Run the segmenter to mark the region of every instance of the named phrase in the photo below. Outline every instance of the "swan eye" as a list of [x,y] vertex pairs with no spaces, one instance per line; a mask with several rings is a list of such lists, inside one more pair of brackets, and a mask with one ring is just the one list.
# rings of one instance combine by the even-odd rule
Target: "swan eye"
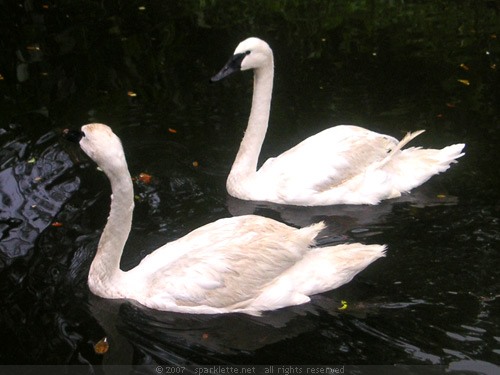
[[245,52],[245,55],[249,55],[251,52],[252,51],[248,50]]

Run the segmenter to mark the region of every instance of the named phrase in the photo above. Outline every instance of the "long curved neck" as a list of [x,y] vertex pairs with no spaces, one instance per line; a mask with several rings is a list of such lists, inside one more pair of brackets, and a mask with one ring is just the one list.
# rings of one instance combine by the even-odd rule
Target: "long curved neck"
[[89,286],[93,292],[104,297],[116,297],[114,289],[119,277],[124,273],[120,269],[120,261],[127,238],[128,238],[131,227],[134,204],[133,186],[131,177],[125,162],[120,168],[115,170],[111,173],[106,173],[110,181],[112,191],[110,212],[107,223],[103,231],[98,245],[98,249],[95,257],[91,265],[89,276]]
[[252,173],[256,173],[259,156],[268,126],[273,86],[274,66],[272,58],[270,62],[264,66],[254,70],[254,86],[251,111],[246,131],[231,170],[229,177],[232,178],[239,176],[245,177]]

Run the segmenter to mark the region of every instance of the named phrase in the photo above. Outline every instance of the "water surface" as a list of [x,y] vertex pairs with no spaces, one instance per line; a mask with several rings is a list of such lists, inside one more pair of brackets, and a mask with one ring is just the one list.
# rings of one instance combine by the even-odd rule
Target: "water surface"
[[[489,373],[500,360],[499,162],[496,154],[499,141],[499,16],[494,2],[383,2],[367,1],[349,5],[326,1],[264,1],[252,6],[246,2],[78,1],[12,1],[3,12],[0,60],[0,290],[2,294],[0,364],[249,364],[442,365],[451,370]],[[132,231],[121,265],[128,270],[155,248],[217,218],[254,212],[299,227],[324,219],[328,226],[319,243],[359,242],[388,244],[387,258],[380,259],[342,288],[314,297],[311,303],[266,313],[260,318],[242,315],[202,316],[156,312],[127,301],[107,301],[92,296],[86,285],[87,272],[108,213],[110,190],[106,178],[83,153],[60,139],[60,130],[98,121],[110,125],[122,140],[132,175],[151,174],[151,183],[135,182],[136,208]],[[261,160],[279,154],[306,137],[335,124],[356,124],[401,138],[408,131],[427,129],[412,144],[431,148],[466,142],[466,155],[448,171],[400,199],[386,201],[377,206],[345,206],[306,208],[244,202],[226,196],[225,180],[245,128],[251,97],[251,73],[241,73],[215,85],[207,82],[229,58],[237,44],[250,35],[266,39],[275,52],[276,75],[271,121]],[[107,354],[97,354],[93,346],[106,336],[110,345]],[[339,310],[343,300],[348,302],[347,310]]]

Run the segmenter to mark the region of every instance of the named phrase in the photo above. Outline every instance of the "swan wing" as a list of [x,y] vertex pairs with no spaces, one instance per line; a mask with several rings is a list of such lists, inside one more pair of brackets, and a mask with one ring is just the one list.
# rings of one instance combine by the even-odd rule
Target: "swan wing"
[[284,153],[275,158],[269,159],[261,168],[258,173],[263,179],[274,183],[281,198],[288,201],[292,201],[297,197],[302,196],[307,193],[316,194],[332,189],[360,174],[364,173],[368,167],[374,163],[382,161],[398,143],[397,139],[389,136],[373,132],[356,126],[340,125],[323,131],[310,137]]
[[[177,241],[180,246],[191,249],[150,274],[147,293],[150,306],[156,303],[158,308],[176,306],[181,309],[203,306],[220,309],[234,309],[234,304],[241,308],[255,299],[269,283],[299,261],[309,249],[319,231],[324,227],[323,223],[300,229],[296,229],[270,219],[251,215],[220,220],[196,230]],[[156,253],[150,258],[156,258]]]

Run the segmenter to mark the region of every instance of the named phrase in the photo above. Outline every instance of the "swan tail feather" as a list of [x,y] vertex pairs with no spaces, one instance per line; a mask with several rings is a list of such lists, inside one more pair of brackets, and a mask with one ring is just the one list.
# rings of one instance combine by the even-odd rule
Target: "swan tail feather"
[[311,249],[304,258],[290,269],[284,276],[288,278],[293,284],[294,295],[309,296],[328,291],[347,283],[355,276],[369,265],[379,258],[385,256],[386,250],[386,245],[366,245],[356,243],[352,244],[340,245],[331,247],[317,248]]
[[385,170],[393,176],[393,181],[394,191],[398,193],[393,196],[398,196],[403,192],[407,192],[429,180],[432,176],[446,171],[452,163],[456,163],[457,159],[465,155],[462,151],[466,144],[454,144],[439,150],[435,149],[410,148],[404,150],[395,158],[383,168]]
[[415,138],[424,132],[425,132],[425,129],[424,129],[413,132],[408,132],[403,138],[389,153],[382,161],[379,167],[381,168],[391,160],[395,154]]

